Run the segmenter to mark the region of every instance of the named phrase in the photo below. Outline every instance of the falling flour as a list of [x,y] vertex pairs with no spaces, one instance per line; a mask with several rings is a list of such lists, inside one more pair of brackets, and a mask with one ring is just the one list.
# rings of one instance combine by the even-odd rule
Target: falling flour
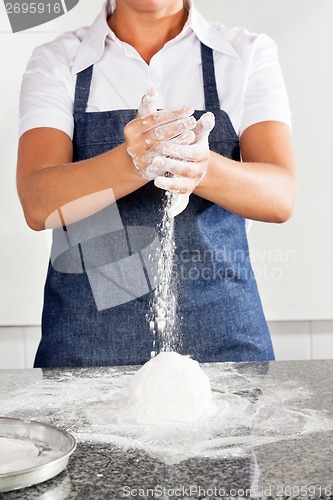
[[31,466],[31,460],[32,460],[39,455],[39,450],[33,442],[19,439],[0,437],[0,474],[4,474],[13,472],[27,468]]
[[[172,276],[175,250],[174,229],[174,217],[186,208],[190,196],[166,191],[164,203],[161,209],[162,218],[159,227],[160,244],[159,253],[154,257],[157,261],[157,273],[155,277],[155,290],[150,312],[147,316],[150,322],[150,327],[154,337],[152,356],[156,350],[169,351],[174,350],[175,345],[177,294],[176,286]],[[153,133],[156,139],[160,141],[159,147],[153,148],[146,153],[145,160],[147,167],[145,171],[141,172],[137,156],[130,148],[127,150],[132,158],[134,165],[143,177],[150,181],[157,178],[162,179],[173,176],[167,173],[166,163],[167,158],[161,150],[166,144],[175,149],[182,145],[186,146],[194,141],[195,135],[191,129],[195,127],[197,122],[193,116],[186,116],[175,124],[173,120],[173,113],[170,109],[170,122],[154,129]],[[143,97],[137,114],[143,119],[149,116],[157,118],[158,89],[151,87]],[[184,108],[184,113],[193,113],[193,108]],[[184,128],[181,134],[179,131],[179,123],[183,124]],[[150,139],[146,139],[147,147],[151,144]]]
[[159,253],[157,257],[157,274],[155,277],[155,288],[152,306],[151,324],[155,339],[157,338],[159,343],[159,349],[162,351],[174,351],[177,340],[175,336],[176,329],[177,309],[177,287],[174,279],[173,270],[175,249],[174,228],[174,218],[169,216],[169,208],[172,202],[172,193],[166,192],[164,207],[162,209],[162,220],[159,227],[160,244]]
[[128,402],[134,421],[141,423],[172,422],[188,422],[197,420],[206,413],[211,403],[212,395],[209,379],[197,362],[186,356],[181,355],[175,352],[162,352],[152,359],[136,372],[129,385]]

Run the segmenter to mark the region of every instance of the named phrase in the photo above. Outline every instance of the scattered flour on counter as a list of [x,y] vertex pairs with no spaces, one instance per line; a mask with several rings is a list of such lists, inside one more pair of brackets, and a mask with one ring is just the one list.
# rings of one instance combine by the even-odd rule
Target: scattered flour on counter
[[132,414],[134,421],[139,423],[174,422],[185,422],[194,421],[204,416],[209,410],[212,398],[212,393],[209,380],[207,376],[200,367],[198,362],[174,352],[162,352],[152,359],[136,372],[129,385],[128,398],[129,410]]
[[[251,364],[218,363],[201,365],[202,369],[210,381],[212,393],[211,405],[199,419],[189,422],[157,422],[150,424],[134,422],[128,394],[137,370],[133,367],[79,368],[75,370],[62,370],[55,375],[54,371],[26,370],[21,376],[19,371],[13,378],[16,387],[0,401],[0,415],[35,420],[59,426],[73,434],[78,442],[86,442],[120,447],[125,452],[132,449],[139,450],[166,463],[177,463],[192,457],[206,457],[211,458],[243,456],[253,448],[271,443],[302,439],[315,439],[316,434],[325,432],[330,440],[333,429],[333,419],[327,408],[318,407],[316,388],[300,377],[286,379],[279,363],[271,365],[267,373],[256,372]],[[41,460],[43,454],[33,460]]]
[[0,437],[0,474],[4,474],[13,472],[31,467],[31,461],[39,455],[39,450],[33,442],[19,439]]
[[[310,408],[304,408],[304,401],[311,396],[305,388],[298,387],[291,381],[283,382],[278,388],[274,380],[272,387],[268,381],[248,379],[224,363],[220,374],[217,368],[204,365],[203,368],[211,383],[212,399],[203,411],[201,417],[193,420],[174,421],[158,417],[153,422],[145,420],[143,400],[135,394],[134,398],[142,401],[142,407],[131,406],[129,392],[136,388],[135,378],[138,373],[123,377],[123,388],[109,394],[108,399],[86,408],[86,416],[91,427],[84,426],[76,429],[75,436],[78,440],[115,444],[125,450],[138,449],[166,463],[174,464],[192,457],[201,457],[212,458],[242,456],[253,447],[290,439],[299,439],[308,434],[333,430],[333,420],[323,412]],[[121,386],[121,378],[118,378],[117,387]],[[141,390],[145,387],[149,390],[148,386],[143,383]],[[147,394],[142,397],[151,398]]]

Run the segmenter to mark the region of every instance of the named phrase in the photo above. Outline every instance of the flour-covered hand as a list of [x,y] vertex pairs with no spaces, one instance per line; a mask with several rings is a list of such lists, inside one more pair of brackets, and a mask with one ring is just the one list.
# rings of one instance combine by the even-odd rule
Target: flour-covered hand
[[157,187],[170,191],[174,193],[187,194],[191,194],[198,185],[205,174],[207,169],[210,157],[210,153],[208,139],[209,135],[215,124],[215,118],[213,113],[207,112],[198,121],[193,131],[195,135],[195,140],[190,144],[178,144],[174,142],[168,142],[158,145],[156,149],[160,154],[154,158],[153,163],[156,167],[168,172],[169,176],[161,175],[156,177],[154,182]]
[[152,87],[142,99],[138,112],[138,116],[126,125],[124,132],[128,154],[131,156],[133,164],[140,175],[148,180],[152,180],[159,176],[165,175],[166,171],[163,165],[158,166],[154,162],[155,157],[160,154],[158,148],[164,144],[176,142],[179,145],[187,145],[194,141],[195,135],[191,129],[195,128],[197,124],[195,118],[191,116],[193,113],[193,108],[187,106],[178,109],[157,111],[158,92]]

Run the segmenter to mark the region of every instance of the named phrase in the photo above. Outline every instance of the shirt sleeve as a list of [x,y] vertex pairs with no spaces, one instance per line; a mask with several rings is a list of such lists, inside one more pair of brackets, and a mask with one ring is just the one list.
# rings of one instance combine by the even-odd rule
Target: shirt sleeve
[[291,127],[291,115],[288,97],[285,84],[278,57],[278,51],[275,43],[268,35],[261,34],[256,37],[251,64],[249,70],[249,74],[246,88],[243,108],[240,125],[240,136],[246,128],[256,123],[264,121],[280,121],[285,123]]
[[61,50],[61,45],[51,43],[36,48],[33,53],[29,61],[22,81],[20,99],[19,136],[31,129],[39,127],[49,127],[56,128],[63,131],[72,139],[74,126],[73,119],[73,110],[74,88],[73,78],[70,71],[70,64],[65,52]]

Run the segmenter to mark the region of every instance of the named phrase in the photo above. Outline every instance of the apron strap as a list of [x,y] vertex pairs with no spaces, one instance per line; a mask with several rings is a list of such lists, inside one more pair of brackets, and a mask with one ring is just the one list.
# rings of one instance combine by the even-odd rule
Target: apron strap
[[218,94],[216,81],[214,61],[213,54],[213,50],[207,46],[201,43],[201,50],[202,66],[203,80],[205,100],[205,110],[210,111],[220,109],[220,103]]
[[76,82],[74,103],[74,107],[73,112],[85,112],[86,110],[90,92],[90,87],[92,78],[93,70],[93,65],[92,65],[77,74],[77,78]]

